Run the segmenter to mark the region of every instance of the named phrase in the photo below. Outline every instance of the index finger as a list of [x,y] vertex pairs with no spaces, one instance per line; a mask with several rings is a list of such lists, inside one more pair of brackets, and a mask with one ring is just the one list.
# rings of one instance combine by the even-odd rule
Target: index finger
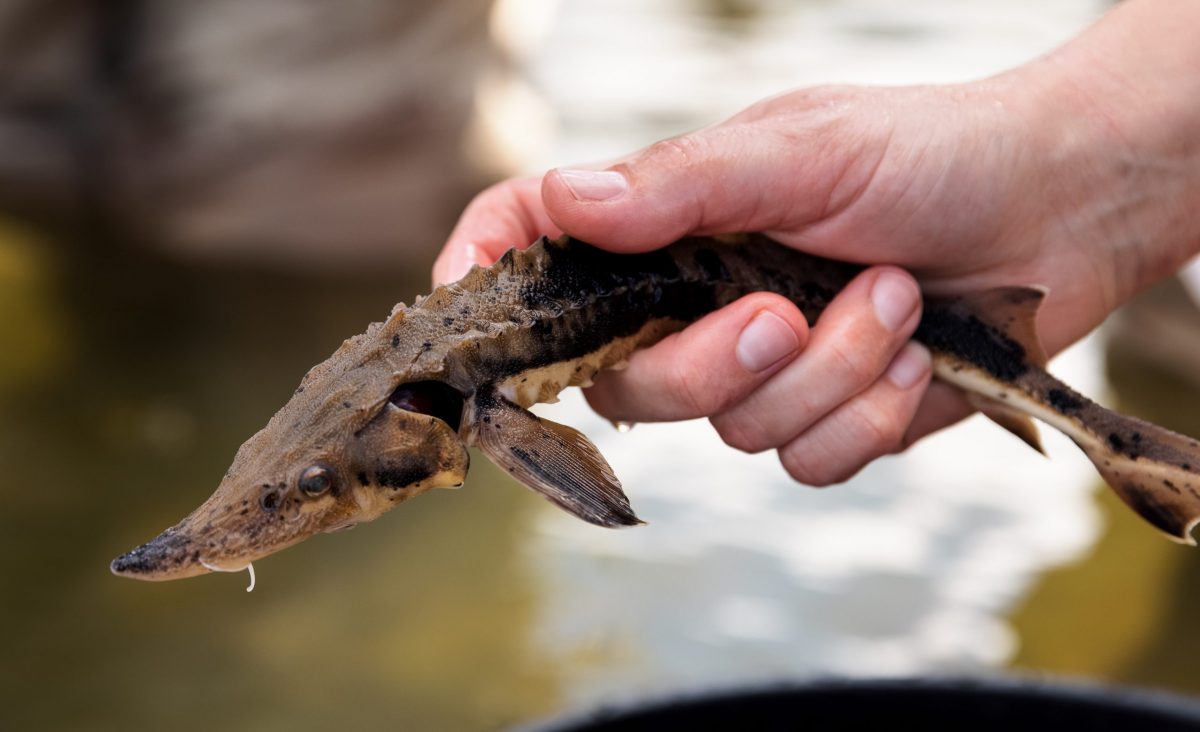
[[805,345],[810,328],[796,305],[774,293],[753,293],[707,315],[685,329],[630,355],[628,369],[604,371],[597,375],[594,386],[584,392],[595,411],[611,419],[630,422],[673,421],[708,416],[725,411],[779,371],[788,366]]
[[541,235],[556,237],[563,232],[549,220],[542,203],[540,177],[504,181],[483,191],[467,206],[434,264],[433,278],[435,286],[458,280],[474,265],[490,265],[511,247],[525,248]]

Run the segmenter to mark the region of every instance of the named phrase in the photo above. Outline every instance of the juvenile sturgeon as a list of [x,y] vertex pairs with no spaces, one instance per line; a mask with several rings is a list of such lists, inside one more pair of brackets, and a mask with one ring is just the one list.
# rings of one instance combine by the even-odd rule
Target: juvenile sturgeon
[[[475,268],[459,282],[439,287],[412,306],[397,305],[387,320],[346,341],[329,359],[311,369],[283,408],[240,448],[214,495],[178,524],[112,562],[113,573],[146,580],[163,580],[236,569],[312,536],[369,521],[402,502],[434,488],[461,486],[469,468],[468,446],[474,446],[520,482],[581,519],[606,528],[640,524],[609,464],[587,438],[574,429],[533,415],[526,408],[552,399],[567,386],[587,386],[597,371],[618,366],[634,351],[749,293],[768,290],[790,299],[811,324],[862,267],[805,254],[753,234],[734,237],[684,239],[654,252],[626,255],[608,253],[569,238],[543,239],[525,251],[510,250],[491,268]],[[925,298],[923,316],[913,337],[931,350],[935,377],[962,389],[977,408],[1040,451],[1032,416],[1064,432],[1087,454],[1106,481],[1133,510],[1174,540],[1191,544],[1190,530],[1200,519],[1200,446],[1195,440],[1105,409],[1048,374],[1033,322],[1044,291],[1008,286],[965,297]]]

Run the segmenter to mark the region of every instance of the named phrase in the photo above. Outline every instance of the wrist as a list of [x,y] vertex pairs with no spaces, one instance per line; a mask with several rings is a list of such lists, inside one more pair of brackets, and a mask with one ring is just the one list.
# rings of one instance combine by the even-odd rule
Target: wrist
[[1200,4],[1187,0],[1127,0],[1078,38],[1049,55],[1002,77],[1004,85],[1013,92],[1041,159],[1051,173],[1044,183],[1054,189],[1048,199],[1057,206],[1054,234],[1086,244],[1111,276],[1113,306],[1172,272],[1200,250],[1200,60],[1200,45],[1194,42],[1194,29],[1200,22]]

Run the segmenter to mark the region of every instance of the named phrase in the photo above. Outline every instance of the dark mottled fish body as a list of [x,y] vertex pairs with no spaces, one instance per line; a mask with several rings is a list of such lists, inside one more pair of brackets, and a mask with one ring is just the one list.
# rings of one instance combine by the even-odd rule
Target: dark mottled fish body
[[[748,293],[761,290],[777,292],[796,302],[810,319],[814,319],[860,267],[801,255],[763,239],[740,247],[709,239],[686,239],[669,248],[645,254],[616,255],[573,241],[540,243],[523,252],[511,251],[496,265],[436,291],[410,312],[429,309],[433,313],[470,313],[463,323],[452,323],[441,337],[446,349],[430,349],[430,364],[442,353],[453,354],[444,364],[448,382],[467,395],[488,384],[499,384],[534,370],[570,365],[573,371],[566,384],[542,383],[544,394],[517,400],[524,406],[551,398],[563,387],[587,382],[597,367],[608,368],[635,347],[643,346]],[[787,274],[802,265],[810,274],[801,281]],[[471,335],[481,330],[477,321],[482,321],[483,338]],[[460,347],[469,342],[476,352]],[[588,360],[590,354],[605,354]]]
[[[215,495],[178,525],[112,563],[115,573],[146,579],[171,579],[216,570],[233,570],[312,535],[371,520],[398,503],[435,487],[458,487],[464,480],[469,460],[464,446],[473,445],[527,486],[584,520],[609,527],[639,523],[606,461],[581,433],[528,413],[530,404],[554,400],[563,387],[589,384],[596,371],[621,365],[630,353],[753,291],[770,291],[790,299],[812,323],[862,267],[796,252],[757,234],[734,237],[684,239],[664,249],[636,255],[611,254],[567,238],[508,253],[491,268],[477,268],[457,283],[443,286],[411,307],[397,306],[388,320],[345,342],[331,358],[310,370],[295,394],[266,427],[243,445]],[[1102,408],[1047,374],[1033,323],[1042,291],[1014,286],[959,298],[927,298],[915,338],[931,349],[936,377],[962,388],[977,408],[1039,450],[1033,416],[1070,435],[1128,504],[1173,539],[1190,542],[1189,531],[1200,516],[1200,450],[1193,440]]]

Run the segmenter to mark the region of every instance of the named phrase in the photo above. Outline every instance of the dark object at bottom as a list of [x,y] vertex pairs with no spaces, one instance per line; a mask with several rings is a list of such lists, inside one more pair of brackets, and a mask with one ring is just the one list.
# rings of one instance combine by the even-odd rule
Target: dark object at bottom
[[1151,731],[1200,730],[1200,702],[1155,692],[1056,682],[1017,680],[938,680],[934,681],[829,681],[722,691],[665,698],[646,703],[608,707],[592,713],[530,727],[525,732],[622,732],[678,730],[749,730],[765,732],[788,730],[968,730],[975,732],[1026,730],[1126,730]]

